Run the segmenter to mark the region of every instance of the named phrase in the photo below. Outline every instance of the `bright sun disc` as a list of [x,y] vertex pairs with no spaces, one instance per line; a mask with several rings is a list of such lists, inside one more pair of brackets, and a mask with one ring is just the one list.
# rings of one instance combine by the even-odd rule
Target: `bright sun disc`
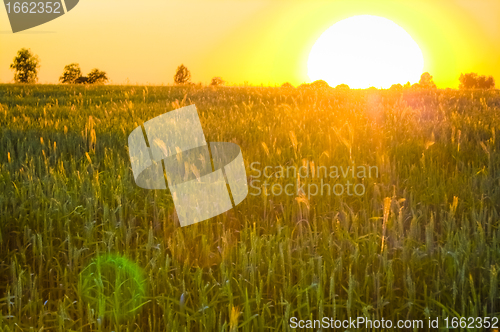
[[346,84],[353,88],[366,88],[371,87],[388,88],[393,84],[411,82],[418,82],[423,70],[424,61],[422,53],[418,45],[405,30],[390,20],[385,18],[367,15],[361,15],[348,18],[338,22],[325,31],[314,44],[308,58],[308,75],[311,80],[325,80],[332,88],[340,84]]

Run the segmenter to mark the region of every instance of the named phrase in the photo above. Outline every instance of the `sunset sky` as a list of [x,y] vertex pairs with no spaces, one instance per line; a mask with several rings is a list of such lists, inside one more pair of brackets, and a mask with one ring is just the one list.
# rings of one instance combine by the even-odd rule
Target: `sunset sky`
[[183,0],[82,0],[74,9],[58,19],[23,32],[12,34],[5,8],[0,9],[0,83],[11,82],[14,74],[8,67],[19,48],[28,47],[41,58],[40,83],[56,83],[66,64],[78,62],[84,74],[96,67],[107,72],[112,84],[172,84],[176,67],[183,62],[191,72],[193,82],[209,83],[212,77],[219,76],[231,84],[280,85],[287,81],[295,85],[310,81],[307,72],[307,60],[312,47],[321,34],[336,22],[355,15],[373,15],[387,18],[403,28],[419,46],[424,58],[424,71],[430,72],[439,88],[458,87],[458,75],[472,71],[485,75],[493,75],[499,88],[500,81],[500,0],[391,1],[292,1],[269,0],[265,1]]

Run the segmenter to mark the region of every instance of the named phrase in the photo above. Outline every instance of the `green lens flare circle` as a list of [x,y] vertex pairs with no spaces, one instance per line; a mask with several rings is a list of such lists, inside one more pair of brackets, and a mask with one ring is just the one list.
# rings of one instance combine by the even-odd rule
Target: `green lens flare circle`
[[144,303],[144,298],[146,291],[146,281],[142,269],[135,263],[124,257],[113,254],[109,254],[96,257],[83,271],[80,276],[80,281],[82,296],[86,303],[98,318],[108,317],[120,319],[135,314]]

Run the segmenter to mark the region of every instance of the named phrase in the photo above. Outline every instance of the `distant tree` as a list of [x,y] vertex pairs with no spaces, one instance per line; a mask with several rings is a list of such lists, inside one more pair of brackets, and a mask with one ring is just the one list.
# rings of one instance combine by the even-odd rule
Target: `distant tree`
[[309,85],[314,89],[324,89],[331,88],[327,82],[323,80],[317,80],[313,82]]
[[459,83],[460,81],[459,88],[462,89],[473,89],[477,87],[477,78],[478,74],[476,73],[469,73],[465,74],[461,74],[459,78]]
[[421,88],[428,89],[434,89],[436,88],[436,84],[434,83],[433,78],[428,72],[424,72],[421,76],[419,83],[419,87]]
[[301,84],[296,88],[299,89],[306,89],[311,87],[311,84],[305,83]]
[[65,66],[64,69],[63,74],[59,79],[60,82],[63,83],[73,84],[80,76],[81,78],[81,71],[80,67],[78,63],[72,63],[70,64]]
[[213,77],[210,84],[212,86],[217,86],[224,85],[225,83],[225,81],[220,77]]
[[88,77],[82,76],[76,79],[74,83],[77,84],[84,84],[89,83],[89,81]]
[[103,84],[109,80],[106,73],[103,71],[101,71],[96,68],[95,68],[91,70],[91,72],[87,75],[88,79],[88,83],[91,84]]
[[492,76],[487,77],[485,76],[480,76],[476,73],[472,73],[461,74],[459,78],[460,83],[459,88],[462,89],[490,89],[495,87],[495,82]]
[[403,86],[402,85],[398,83],[399,84],[393,84],[390,88],[390,90],[399,91],[403,89]]
[[40,66],[38,56],[33,54],[30,49],[22,48],[17,52],[17,56],[14,58],[13,62],[10,66],[10,68],[15,70],[14,79],[15,83],[35,83],[38,79],[38,70]]
[[495,82],[493,77],[491,76],[488,77],[484,76],[479,76],[477,85],[479,89],[491,89],[495,87]]
[[349,90],[351,88],[346,84],[340,84],[336,86],[335,89],[345,90]]
[[191,74],[189,70],[182,64],[177,68],[175,75],[174,76],[174,82],[177,84],[185,84],[189,82],[190,82],[191,76]]
[[282,88],[289,89],[293,89],[294,87],[291,83],[287,82],[286,82],[282,84],[281,87]]

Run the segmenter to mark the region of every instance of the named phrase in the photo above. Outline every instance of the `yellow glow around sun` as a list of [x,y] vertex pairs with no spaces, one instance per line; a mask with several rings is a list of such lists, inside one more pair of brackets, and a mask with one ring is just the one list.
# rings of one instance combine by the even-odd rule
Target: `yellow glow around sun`
[[308,75],[311,80],[325,80],[330,86],[334,87],[339,84],[346,84],[353,88],[367,88],[373,86],[379,88],[388,88],[395,83],[418,82],[423,70],[424,62],[422,53],[418,45],[405,30],[390,20],[381,17],[365,15],[348,18],[338,22],[325,31],[314,44],[308,58]]

